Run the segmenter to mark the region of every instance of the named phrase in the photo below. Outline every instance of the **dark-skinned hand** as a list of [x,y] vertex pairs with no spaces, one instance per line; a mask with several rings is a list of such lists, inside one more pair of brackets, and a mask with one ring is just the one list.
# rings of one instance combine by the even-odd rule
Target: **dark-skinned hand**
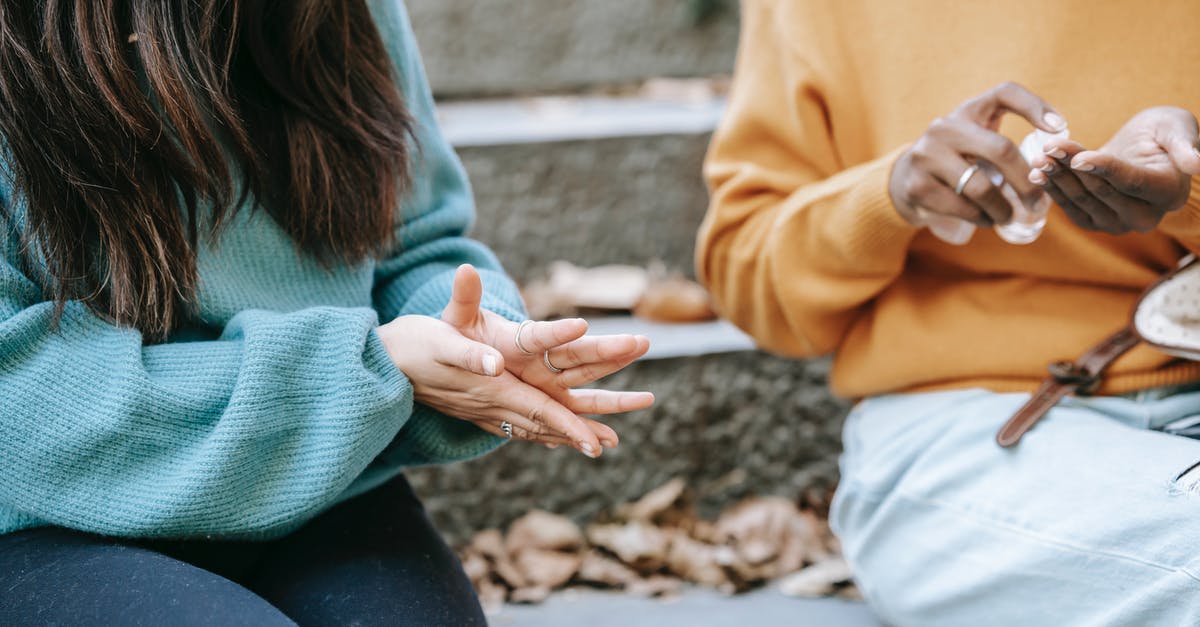
[[1167,214],[1182,207],[1189,197],[1191,175],[1200,174],[1200,155],[1196,148],[1200,140],[1196,117],[1191,113],[1178,107],[1155,107],[1138,113],[1098,150],[1088,150],[1074,141],[1058,138],[1051,139],[1045,146],[1045,154],[1035,158],[1029,180],[1043,188],[1074,223],[1085,229],[1112,234],[1153,231]]

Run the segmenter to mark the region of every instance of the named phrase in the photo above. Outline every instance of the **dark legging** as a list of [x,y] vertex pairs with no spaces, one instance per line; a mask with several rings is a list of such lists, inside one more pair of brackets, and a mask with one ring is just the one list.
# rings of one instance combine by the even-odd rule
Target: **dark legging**
[[332,509],[280,540],[259,543],[209,542],[141,542],[99,537],[59,528],[39,528],[0,536],[0,625],[58,624],[63,625],[295,625],[486,625],[480,606],[459,562],[428,521],[423,508],[403,477]]

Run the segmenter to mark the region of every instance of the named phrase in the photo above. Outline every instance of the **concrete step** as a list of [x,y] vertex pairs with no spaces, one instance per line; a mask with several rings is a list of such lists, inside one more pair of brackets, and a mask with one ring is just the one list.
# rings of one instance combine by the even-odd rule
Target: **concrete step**
[[[467,96],[555,92],[597,85],[636,82],[655,76],[691,77],[729,74],[732,70],[738,33],[736,1],[708,2],[668,0],[406,0],[434,91],[440,96]],[[721,9],[706,19],[700,19],[696,6],[712,5]]]
[[724,98],[715,95],[705,98],[565,97],[442,103],[439,108],[445,132],[460,153],[474,186],[479,218],[473,234],[494,248],[514,276],[523,281],[536,277],[550,261],[560,258],[582,266],[622,263],[644,264],[661,259],[669,269],[693,275],[694,237],[709,202],[700,171],[709,138],[724,109]]
[[671,359],[755,350],[755,344],[752,338],[727,321],[719,320],[708,322],[677,324],[653,322],[630,316],[588,318],[590,334],[599,335],[622,334],[640,334],[649,338],[652,346],[642,360]]
[[682,625],[714,627],[883,627],[881,623],[864,603],[831,598],[815,599],[788,598],[770,587],[743,595],[729,597],[705,589],[689,589],[682,596],[662,600],[641,598],[624,594],[579,590],[570,590],[553,595],[544,604],[535,606],[505,606],[501,612],[488,618],[494,627],[558,627],[564,625],[579,627],[656,627]]

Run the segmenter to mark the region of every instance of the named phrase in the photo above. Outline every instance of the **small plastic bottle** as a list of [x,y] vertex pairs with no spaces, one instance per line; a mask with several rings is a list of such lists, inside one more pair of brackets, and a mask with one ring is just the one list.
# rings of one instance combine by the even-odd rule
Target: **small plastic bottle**
[[[999,237],[1005,241],[1014,244],[1029,244],[1036,240],[1044,229],[1051,199],[1044,195],[1032,206],[1026,206],[1011,185],[1005,182],[1003,175],[990,162],[979,160],[980,173],[985,174],[1011,205],[1013,218],[1009,223],[994,227]],[[972,224],[956,218],[930,214],[926,219],[926,224],[932,233],[940,239],[954,245],[965,245],[971,238],[976,227]],[[1032,163],[1035,156],[1042,153],[1047,142],[1053,138],[1069,138],[1069,130],[1064,130],[1058,133],[1050,133],[1037,129],[1025,136],[1019,147],[1020,153],[1027,163]]]

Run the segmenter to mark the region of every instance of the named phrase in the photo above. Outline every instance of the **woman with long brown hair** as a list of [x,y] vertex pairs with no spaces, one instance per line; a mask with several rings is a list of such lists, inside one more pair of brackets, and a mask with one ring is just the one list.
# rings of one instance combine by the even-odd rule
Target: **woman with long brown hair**
[[520,297],[488,249],[463,236],[472,218],[471,196],[461,166],[437,129],[431,100],[401,0],[0,0],[0,148],[6,176],[0,193],[0,623],[315,624],[483,624],[483,616],[458,563],[431,526],[400,472],[404,467],[477,457],[511,438],[572,447],[593,458],[618,441],[611,428],[581,416],[645,408],[654,401],[648,393],[574,390],[628,364],[649,347],[644,337],[586,337],[583,321],[525,322]]

